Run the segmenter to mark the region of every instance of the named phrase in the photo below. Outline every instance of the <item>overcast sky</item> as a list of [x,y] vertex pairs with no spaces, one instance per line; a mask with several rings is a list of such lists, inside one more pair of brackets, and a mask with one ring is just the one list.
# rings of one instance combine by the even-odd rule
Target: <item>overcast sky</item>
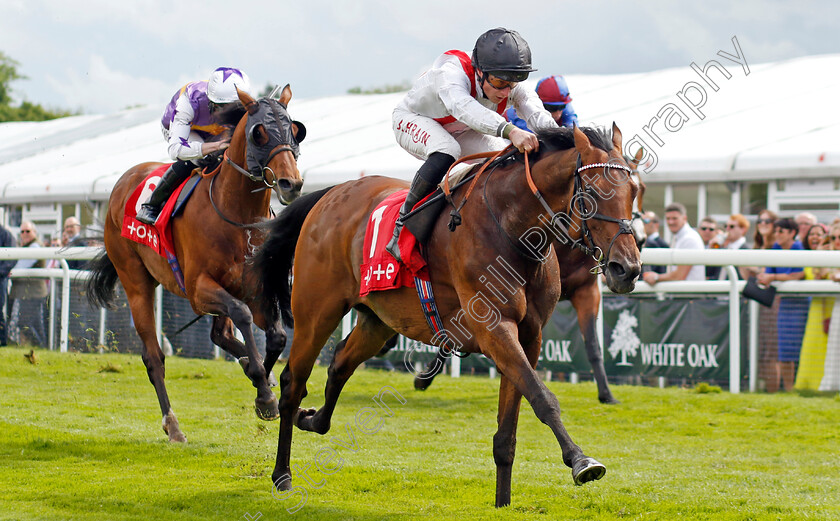
[[[291,1],[275,0],[0,0],[0,50],[20,63],[19,71],[29,78],[13,83],[15,99],[87,113],[106,113],[141,104],[164,104],[184,82],[205,78],[217,66],[234,66],[247,71],[258,91],[268,83],[290,83],[295,96],[306,98],[343,94],[353,87],[371,88],[415,79],[441,53],[452,48],[470,51],[479,33],[500,25],[518,30],[530,44],[538,74],[604,74],[647,71],[670,67],[687,67],[693,61],[703,64],[721,50],[733,53],[731,38],[736,35],[749,64],[840,51],[840,2],[833,0],[811,1],[705,0],[696,2],[670,1],[583,1],[531,0],[499,1],[325,0]],[[783,93],[779,103],[792,102],[791,93]]]

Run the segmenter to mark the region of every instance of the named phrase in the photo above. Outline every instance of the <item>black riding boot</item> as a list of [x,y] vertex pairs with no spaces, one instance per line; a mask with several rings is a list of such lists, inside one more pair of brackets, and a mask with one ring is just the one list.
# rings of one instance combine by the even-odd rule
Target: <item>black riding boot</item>
[[161,178],[157,186],[146,203],[142,204],[141,210],[137,213],[136,218],[139,221],[146,224],[153,225],[156,221],[163,205],[174,190],[186,179],[190,176],[194,166],[192,162],[188,161],[181,161],[175,163],[168,168]]
[[405,201],[401,208],[399,217],[396,222],[392,238],[386,246],[386,250],[398,261],[402,262],[398,245],[399,236],[404,224],[403,219],[419,201],[434,191],[449,168],[456,159],[447,154],[436,152],[431,154],[424,164],[420,168],[413,181]]

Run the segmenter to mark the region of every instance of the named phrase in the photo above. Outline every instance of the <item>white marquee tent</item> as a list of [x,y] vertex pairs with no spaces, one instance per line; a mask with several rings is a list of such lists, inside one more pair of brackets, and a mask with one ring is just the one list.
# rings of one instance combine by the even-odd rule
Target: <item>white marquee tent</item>
[[[615,120],[623,132],[625,143],[637,135],[659,161],[645,179],[652,183],[717,182],[751,179],[835,178],[840,171],[840,54],[813,56],[766,64],[748,64],[749,75],[744,67],[723,57],[714,57],[730,77],[712,66],[706,74],[718,87],[717,92],[689,66],[643,73],[616,75],[567,75],[581,124],[609,125]],[[104,115],[85,115],[38,123],[0,123],[0,205],[18,205],[26,203],[72,203],[107,200],[113,184],[126,169],[143,161],[167,161],[159,127],[160,107],[142,107]],[[380,174],[410,179],[420,163],[397,146],[390,127],[390,113],[402,94],[352,95],[307,99],[301,92],[290,102],[290,114],[307,125],[309,135],[302,145],[299,166],[305,180],[304,192],[363,176]],[[688,102],[698,104],[704,94],[701,119],[678,95],[681,91]],[[536,79],[527,82],[531,89]]]

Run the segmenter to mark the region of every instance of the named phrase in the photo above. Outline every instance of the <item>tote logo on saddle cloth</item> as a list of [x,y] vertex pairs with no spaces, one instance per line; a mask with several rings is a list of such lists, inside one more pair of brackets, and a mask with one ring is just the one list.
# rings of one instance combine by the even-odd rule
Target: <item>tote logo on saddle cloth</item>
[[408,190],[401,190],[388,197],[375,208],[368,220],[363,247],[363,260],[361,268],[360,296],[364,296],[373,291],[380,291],[407,286],[415,286],[414,277],[418,276],[424,280],[428,280],[426,263],[419,251],[416,239],[407,228],[403,229],[399,241],[401,257],[407,260],[405,264],[398,263],[385,249],[393,234],[393,229],[401,207],[407,195]]
[[[148,200],[161,178],[162,173],[162,169],[157,169],[151,175],[147,176],[144,180],[133,192],[127,201],[124,214],[121,235],[133,241],[147,246],[151,248],[160,255],[162,255],[159,233],[155,227],[142,223],[135,218],[137,213],[141,208],[142,204]],[[168,165],[162,167],[164,172]]]

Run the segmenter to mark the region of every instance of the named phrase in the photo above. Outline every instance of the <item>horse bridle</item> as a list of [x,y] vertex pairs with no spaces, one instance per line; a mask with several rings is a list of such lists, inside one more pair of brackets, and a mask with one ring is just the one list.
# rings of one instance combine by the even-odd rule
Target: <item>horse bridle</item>
[[[281,143],[272,149],[264,165],[258,164],[261,175],[257,175],[233,162],[227,153],[224,154],[224,159],[227,164],[233,167],[236,171],[245,176],[254,182],[261,182],[266,186],[257,188],[251,191],[253,193],[273,188],[278,184],[278,178],[275,172],[268,166],[274,157],[280,153],[288,151],[292,153],[297,162],[299,155],[299,150],[288,143]],[[232,225],[243,228],[249,228],[256,227],[256,224],[239,223],[230,219],[222,213],[215,203],[213,196],[213,187],[215,176],[210,179],[209,194],[209,198],[212,206],[220,218],[226,222]],[[269,103],[275,118],[275,124],[280,125],[281,118],[276,108],[275,104],[280,103],[276,100],[268,98]],[[269,171],[273,177],[271,183],[266,179]],[[252,146],[251,140],[246,140],[246,147]],[[246,148],[246,167],[247,165],[247,150]]]
[[[275,187],[278,181],[276,173],[268,166],[277,154],[288,151],[292,153],[297,162],[299,155],[299,149],[295,147],[290,143],[281,143],[272,149],[264,165],[258,161],[259,176],[233,162],[226,154],[225,161],[237,171],[254,182],[262,182],[266,186],[255,189],[251,192],[261,191]],[[270,107],[274,116],[276,125],[280,126],[281,118],[275,105],[280,103],[272,98],[267,98]],[[272,180],[269,183],[267,173],[271,172]],[[253,145],[249,139],[246,146],[249,147]],[[247,165],[247,152],[246,150],[246,167]],[[295,136],[292,132],[292,140]]]
[[[590,215],[585,199],[589,198],[594,202],[591,187],[584,187],[581,172],[593,168],[616,168],[631,173],[631,169],[624,165],[613,163],[594,163],[582,166],[582,159],[579,152],[577,156],[573,194],[566,212],[555,212],[548,204],[535,184],[531,175],[528,152],[524,152],[525,161],[526,179],[532,192],[542,205],[550,217],[550,224],[559,228],[573,242],[569,245],[595,260],[596,264],[590,271],[594,274],[602,273],[606,265],[604,260],[609,258],[612,246],[620,235],[633,234],[629,219],[619,219],[593,211]],[[619,229],[610,242],[606,254],[595,244],[587,222],[592,219],[619,224]],[[581,223],[581,234],[577,239],[573,239],[570,230],[562,223],[562,216],[569,216],[573,211],[572,205],[574,201],[578,202],[578,211]],[[512,243],[519,253],[533,260],[541,260],[525,252],[515,242],[510,239],[491,209],[490,214],[506,238]]]

